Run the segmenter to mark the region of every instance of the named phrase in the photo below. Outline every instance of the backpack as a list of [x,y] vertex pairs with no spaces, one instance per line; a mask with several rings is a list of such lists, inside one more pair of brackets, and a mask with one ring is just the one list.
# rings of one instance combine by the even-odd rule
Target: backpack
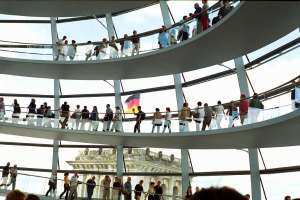
[[141,112],[141,120],[145,120],[146,116],[147,115],[143,112]]

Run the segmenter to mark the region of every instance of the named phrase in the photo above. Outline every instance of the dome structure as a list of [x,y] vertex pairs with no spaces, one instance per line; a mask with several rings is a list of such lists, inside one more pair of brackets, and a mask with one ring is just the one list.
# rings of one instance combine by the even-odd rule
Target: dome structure
[[[261,200],[263,196],[274,199],[289,195],[296,197],[300,194],[296,185],[300,167],[300,161],[294,157],[299,153],[299,106],[300,102],[299,33],[299,2],[202,1],[171,1],[162,1],[33,1],[28,2],[12,1],[0,2],[0,26],[3,30],[0,36],[0,123],[2,162],[10,161],[12,165],[17,164],[19,172],[17,182],[8,185],[26,192],[42,195],[51,193],[51,181],[58,177],[56,197],[64,190],[64,173],[78,173],[83,184],[77,188],[78,195],[85,198],[88,194],[86,182],[95,175],[96,188],[92,198],[104,198],[110,190],[109,199],[119,199],[118,176],[125,183],[128,177],[132,177],[132,188],[144,179],[144,191],[148,191],[148,183],[161,184],[164,199],[183,199],[189,186],[195,191],[196,187],[225,186],[235,187],[242,194],[251,194],[252,200]],[[197,9],[197,2],[203,10]],[[142,193],[142,197],[146,197],[148,193]]]

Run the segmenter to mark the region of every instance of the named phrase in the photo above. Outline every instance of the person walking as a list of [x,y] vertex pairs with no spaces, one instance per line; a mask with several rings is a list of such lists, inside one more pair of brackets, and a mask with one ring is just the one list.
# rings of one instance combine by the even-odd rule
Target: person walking
[[189,31],[190,27],[189,26],[186,22],[187,22],[188,18],[187,16],[184,16],[182,20],[179,22],[182,24],[179,32],[177,36],[177,40],[182,41],[184,41],[189,39]]
[[76,171],[72,177],[71,176],[70,185],[70,189],[69,193],[68,200],[76,200],[78,195],[77,190],[79,184],[82,184],[82,182],[78,180],[79,176],[77,172]]
[[31,99],[31,101],[27,108],[28,108],[28,113],[26,117],[27,119],[27,125],[32,126],[34,126],[34,117],[36,113],[36,108],[35,99]]
[[254,93],[252,98],[251,98],[249,103],[248,118],[248,124],[255,123],[256,123],[259,116],[261,110],[264,109],[264,105],[263,104],[259,98],[257,93]]
[[138,54],[139,56],[140,44],[140,38],[137,34],[137,32],[135,29],[133,32],[133,36],[131,37],[131,41],[133,46],[131,56],[134,56],[135,52],[137,56]]
[[212,111],[211,106],[210,108],[206,102],[204,105],[204,118],[202,126],[202,129],[200,130],[205,131],[206,129],[206,127],[209,127],[210,129],[210,126],[213,114],[213,109]]
[[232,101],[231,101],[226,114],[227,115],[229,116],[228,128],[234,127],[234,120],[238,119],[238,110],[234,102]]
[[218,100],[217,104],[218,105],[214,107],[214,110],[216,118],[217,129],[221,129],[221,124],[222,120],[224,117],[225,113],[224,108],[220,100],[219,102]]
[[195,110],[193,117],[194,120],[196,125],[196,131],[200,131],[200,129],[201,131],[200,126],[203,121],[204,117],[205,114],[204,109],[202,106],[202,102],[200,101],[198,102],[197,103],[197,107],[193,110]]
[[239,109],[240,121],[243,126],[246,118],[247,120],[248,111],[249,107],[249,103],[247,99],[246,100],[246,96],[245,94],[241,94],[240,98]]
[[77,45],[75,40],[72,40],[71,43],[71,45],[68,45],[67,50],[67,55],[71,61],[73,61],[76,55],[77,49]]
[[165,133],[166,128],[168,128],[170,134],[171,132],[171,122],[172,116],[171,111],[169,107],[168,108],[167,106],[165,115],[164,120],[164,127],[162,133]]
[[114,132],[112,131],[119,132],[123,132],[122,121],[122,112],[119,106],[116,106],[116,109],[113,120],[113,124],[111,130],[109,131]]
[[57,61],[58,60],[62,60],[63,58],[63,49],[66,39],[67,41],[67,36],[63,36],[63,37],[62,39],[58,39],[58,41],[56,43],[56,48],[54,49],[57,49],[56,52],[55,60]]
[[209,28],[209,21],[208,12],[208,8],[209,8],[207,0],[202,0],[202,4],[203,4],[202,8],[201,19],[202,31],[204,31]]
[[135,200],[141,200],[142,191],[143,193],[144,191],[143,186],[143,182],[145,181],[141,180],[140,180],[138,184],[136,185],[134,190],[135,192]]
[[60,125],[61,123],[61,128],[64,129],[65,129],[68,121],[69,117],[70,106],[66,103],[68,102],[64,102],[64,104],[62,104],[61,109],[61,119],[59,121]]
[[167,48],[169,45],[169,33],[167,31],[166,26],[162,26],[162,27],[159,31],[158,41],[159,47],[160,48]]
[[40,127],[43,125],[43,120],[45,113],[44,114],[45,108],[44,110],[44,105],[43,104],[41,105],[40,106],[37,110],[37,126]]
[[199,4],[200,3],[195,3],[194,6],[195,12],[194,10],[194,15],[197,20],[197,26],[196,24],[197,28],[197,34],[201,33],[202,31],[201,17],[202,9]]
[[101,187],[103,187],[103,194],[102,199],[105,200],[109,200],[110,198],[110,186],[111,180],[109,176],[107,175],[106,174],[104,178],[101,182]]
[[4,165],[2,172],[2,176],[1,180],[0,189],[3,185],[5,190],[7,189],[7,184],[8,178],[10,171],[10,163],[9,161],[6,165],[5,167]]
[[154,188],[155,184],[155,183],[151,181],[149,184],[149,187],[145,197],[145,199],[152,200],[154,200],[155,190]]
[[89,130],[96,131],[98,130],[99,120],[97,106],[93,106],[93,109],[91,113],[90,112],[90,116],[91,124],[90,122]]
[[87,61],[91,59],[93,51],[93,45],[91,41],[88,41],[86,45],[85,52],[85,61]]
[[156,126],[157,130],[157,134],[158,133],[160,132],[160,128],[162,125],[162,116],[160,112],[160,109],[158,108],[156,108],[154,114],[153,113],[152,128],[152,132],[153,134]]
[[124,36],[123,40],[120,41],[121,49],[121,57],[125,57],[123,56],[127,57],[130,53],[131,46],[131,42],[127,34],[124,34]]
[[75,130],[73,129],[77,130],[79,129],[79,125],[81,117],[81,114],[80,105],[77,105],[75,110],[71,116],[72,121],[71,126],[71,130]]
[[107,131],[107,133],[110,129],[111,124],[113,117],[113,111],[110,107],[110,104],[107,104],[106,106],[106,110],[105,115],[103,119],[103,132]]
[[53,173],[52,174],[48,182],[49,188],[46,193],[45,196],[48,196],[51,191],[53,196],[54,194],[56,189],[57,183],[57,176],[55,172]]
[[179,113],[179,117],[178,115],[179,121],[179,131],[182,132],[188,132],[189,130],[189,123],[191,120],[191,111],[189,107],[188,108],[188,103],[184,103],[182,108],[180,112]]
[[80,130],[85,130],[85,127],[86,123],[90,122],[89,121],[90,112],[89,111],[87,108],[87,106],[84,106],[84,108],[81,112],[81,116],[82,120],[80,128]]
[[158,180],[156,185],[154,187],[154,192],[155,190],[154,196],[154,200],[159,200],[163,199],[163,195],[162,197],[163,193],[163,188],[161,186],[161,181]]
[[18,174],[17,170],[17,166],[16,164],[11,168],[10,169],[10,181],[7,185],[8,188],[11,184],[12,186],[12,190],[15,190],[16,184],[16,179]]
[[18,99],[14,99],[12,106],[13,108],[12,119],[12,123],[14,123],[18,124],[21,112],[21,109],[19,104],[17,100]]
[[63,199],[62,198],[65,193],[65,199],[67,200],[68,196],[69,196],[70,186],[69,174],[70,173],[66,172],[64,174],[64,189],[62,193],[60,194],[59,199]]
[[143,119],[144,121],[145,117],[145,113],[141,110],[141,106],[139,106],[137,107],[138,111],[139,112],[135,113],[135,109],[133,109],[133,112],[136,117],[136,122],[134,128],[134,133],[138,132],[139,134],[140,132],[140,126]]
[[123,188],[124,196],[124,200],[132,200],[131,193],[132,195],[132,188],[131,181],[131,177],[127,177],[127,179],[126,183],[125,183]]
[[96,185],[95,178],[95,176],[92,176],[91,178],[87,180],[86,184],[87,194],[87,200],[92,200],[93,192]]
[[122,185],[121,180],[119,177],[115,177],[115,180],[113,184],[112,193],[112,200],[120,200],[121,194]]

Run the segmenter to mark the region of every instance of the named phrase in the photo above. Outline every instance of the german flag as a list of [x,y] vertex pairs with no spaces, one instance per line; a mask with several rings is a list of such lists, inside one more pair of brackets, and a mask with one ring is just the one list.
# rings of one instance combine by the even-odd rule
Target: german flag
[[133,113],[133,109],[135,109],[136,112],[137,110],[137,108],[140,104],[140,94],[135,94],[130,96],[126,99],[125,103],[127,104],[127,111],[125,112],[129,113]]

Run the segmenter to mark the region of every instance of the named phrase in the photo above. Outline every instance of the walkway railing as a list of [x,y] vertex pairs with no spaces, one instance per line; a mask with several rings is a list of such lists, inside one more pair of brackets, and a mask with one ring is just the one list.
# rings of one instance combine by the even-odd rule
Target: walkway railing
[[[6,56],[9,57],[29,59],[33,59],[33,56],[38,56],[38,60],[53,60],[52,48],[56,49],[56,53],[59,47],[64,53],[59,54],[55,55],[58,59],[63,61],[70,60],[68,50],[71,46],[71,39],[68,45],[59,45],[46,44],[30,43],[10,41],[4,40],[0,40],[0,52],[6,53]],[[110,46],[111,42],[107,41],[108,42],[92,42],[91,44],[83,43],[76,43],[77,48],[73,61],[97,60],[114,59],[124,57],[132,56],[133,46],[132,42],[129,42],[130,44],[128,48],[124,48],[122,52]],[[218,2],[206,10],[203,11],[199,14],[189,16],[186,20],[182,20],[174,24],[166,29],[170,39],[172,35],[177,41],[176,43],[181,42],[180,38],[177,38],[177,33],[181,30],[183,25],[191,26],[189,33],[192,37],[196,35],[197,29],[197,17],[206,12],[208,14],[210,21],[217,16],[217,12],[220,10],[220,6],[219,2]],[[141,39],[149,38],[153,41],[151,45],[152,47],[143,44],[143,41],[140,42],[141,46],[139,54],[142,54],[154,51],[160,49],[158,43],[158,34],[163,29],[159,28],[157,29],[137,34],[137,37]],[[88,49],[93,51],[95,47],[98,47],[101,46],[101,52],[96,57],[95,50],[88,60],[86,54]],[[120,38],[115,40],[116,44],[120,44],[125,41],[131,41],[133,34],[127,38]],[[239,1],[232,1],[231,4],[235,6],[238,5]],[[12,48],[19,48],[25,50],[12,50]],[[169,40],[169,47],[171,43]],[[16,54],[23,56],[16,56]],[[120,46],[117,48],[120,49]]]

